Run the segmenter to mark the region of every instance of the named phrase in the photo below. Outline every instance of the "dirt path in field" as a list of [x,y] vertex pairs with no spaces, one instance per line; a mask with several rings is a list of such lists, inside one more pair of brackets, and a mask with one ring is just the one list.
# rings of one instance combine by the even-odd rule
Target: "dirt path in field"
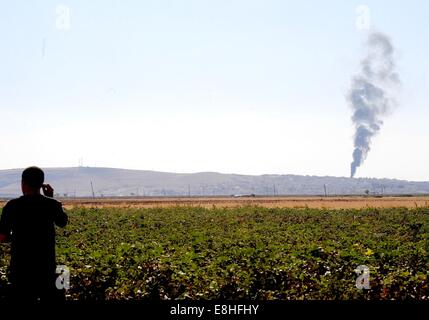
[[[412,208],[415,207],[429,207],[429,197],[385,197],[381,198],[367,197],[330,197],[326,198],[320,197],[265,197],[219,198],[131,198],[123,199],[117,198],[83,199],[60,199],[66,208],[70,208],[78,206],[91,207],[124,207],[145,208],[160,207],[183,206],[200,206],[208,208],[217,207],[235,207],[251,205],[256,205],[264,207],[281,208],[303,208],[307,207],[312,208],[322,208],[337,209],[356,208],[377,207],[381,208],[402,207]],[[0,207],[4,207],[5,201],[0,201]]]
[[[286,197],[226,198],[135,198],[119,199],[121,198],[87,199],[60,199],[66,208],[71,208],[76,206],[93,207],[128,207],[143,208],[160,207],[183,206],[200,206],[208,208],[217,207],[234,207],[252,205],[256,205],[264,207],[281,208],[305,208],[306,206],[310,208],[329,208],[336,209],[376,207],[384,208],[397,207],[405,207],[409,208],[418,207],[425,207],[429,206],[429,196],[427,197],[385,197],[381,198],[367,197],[330,197],[326,198],[316,197]],[[6,201],[0,201],[0,208],[4,205]]]

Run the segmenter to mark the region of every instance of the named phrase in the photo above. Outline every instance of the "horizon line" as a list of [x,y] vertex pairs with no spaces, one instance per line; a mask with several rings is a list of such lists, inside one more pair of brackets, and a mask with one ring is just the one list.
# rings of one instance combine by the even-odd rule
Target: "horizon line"
[[[411,180],[394,178],[390,178],[360,177],[356,178],[356,177],[341,176],[323,175],[296,174],[288,173],[274,173],[252,174],[229,173],[214,171],[183,172],[165,171],[156,170],[148,169],[134,169],[114,167],[98,166],[71,166],[67,167],[63,166],[56,167],[40,167],[44,170],[67,169],[89,168],[94,169],[111,169],[115,170],[138,171],[145,171],[161,173],[176,174],[196,174],[211,173],[225,175],[252,176],[256,177],[267,176],[297,176],[306,177],[329,178],[339,178],[353,180],[392,180],[410,182],[429,182],[429,181],[425,180]],[[0,171],[14,171],[23,170],[26,168],[9,168],[5,169],[0,169]]]

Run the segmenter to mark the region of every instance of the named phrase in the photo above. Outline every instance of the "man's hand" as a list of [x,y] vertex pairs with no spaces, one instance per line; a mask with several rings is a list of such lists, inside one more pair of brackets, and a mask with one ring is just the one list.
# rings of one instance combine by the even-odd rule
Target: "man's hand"
[[42,187],[43,194],[47,197],[51,197],[52,198],[54,194],[54,189],[48,184],[43,184]]

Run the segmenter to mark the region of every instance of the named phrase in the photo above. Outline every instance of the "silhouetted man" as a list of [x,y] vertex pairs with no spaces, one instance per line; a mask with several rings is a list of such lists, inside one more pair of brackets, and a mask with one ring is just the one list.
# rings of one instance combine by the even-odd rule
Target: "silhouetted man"
[[[64,293],[56,288],[55,235],[55,225],[62,227],[66,226],[68,219],[62,208],[62,204],[52,198],[54,190],[49,184],[44,184],[44,173],[39,167],[29,167],[23,171],[21,185],[23,196],[8,202],[3,209],[0,221],[0,242],[11,242],[11,258],[9,272],[9,279],[12,291],[12,297],[21,300],[55,300],[64,298]],[[44,195],[39,192],[42,188]]]

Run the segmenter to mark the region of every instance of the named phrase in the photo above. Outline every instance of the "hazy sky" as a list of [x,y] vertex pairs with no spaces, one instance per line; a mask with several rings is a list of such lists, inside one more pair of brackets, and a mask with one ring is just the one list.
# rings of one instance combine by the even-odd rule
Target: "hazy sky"
[[0,1],[0,118],[0,169],[23,167],[34,164],[44,167],[77,166],[81,157],[85,166],[102,166],[180,172],[216,171],[227,173],[261,174],[265,173],[349,176],[353,147],[352,111],[345,98],[350,86],[352,76],[359,72],[359,62],[364,57],[367,32],[356,27],[357,5],[368,5],[371,27],[390,36],[395,47],[398,69],[402,83],[398,106],[386,120],[381,132],[374,140],[367,160],[357,172],[357,177],[384,177],[414,180],[429,180],[429,104],[427,95],[429,91],[429,24],[427,17],[429,1],[342,1],[201,0],[187,1],[20,1]]

